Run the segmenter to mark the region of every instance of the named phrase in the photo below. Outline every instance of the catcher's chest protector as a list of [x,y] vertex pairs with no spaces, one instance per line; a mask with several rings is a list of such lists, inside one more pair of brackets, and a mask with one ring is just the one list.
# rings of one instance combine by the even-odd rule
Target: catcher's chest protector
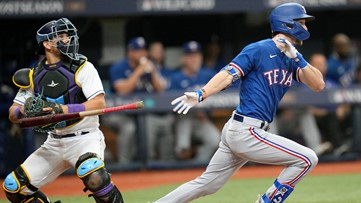
[[42,99],[53,102],[62,104],[77,103],[82,103],[86,101],[86,99],[80,87],[76,84],[75,79],[75,75],[78,70],[86,63],[86,59],[83,55],[78,61],[72,60],[69,62],[61,61],[55,64],[50,65],[46,65],[44,60],[38,63],[34,69],[33,78],[33,82],[34,92],[36,96],[42,95]]

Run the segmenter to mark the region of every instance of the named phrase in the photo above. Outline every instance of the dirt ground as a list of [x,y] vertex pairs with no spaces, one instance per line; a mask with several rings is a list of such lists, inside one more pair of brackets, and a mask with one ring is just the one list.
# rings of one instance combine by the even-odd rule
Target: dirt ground
[[[186,169],[184,170],[163,170],[157,171],[125,172],[113,173],[111,177],[113,181],[122,191],[126,191],[149,188],[172,183],[182,183],[193,179],[201,174],[205,169]],[[75,176],[68,176],[70,175],[60,177],[52,183],[42,188],[42,191],[49,196],[53,196],[80,195],[84,194],[82,190],[83,186],[82,182]],[[349,173],[361,173],[361,161],[354,161],[350,162],[328,163],[319,163],[310,175],[342,174]],[[240,169],[232,178],[247,178],[270,177],[276,177],[283,167],[277,166],[261,166],[246,166]],[[5,199],[5,195],[2,191],[0,194],[0,199]]]

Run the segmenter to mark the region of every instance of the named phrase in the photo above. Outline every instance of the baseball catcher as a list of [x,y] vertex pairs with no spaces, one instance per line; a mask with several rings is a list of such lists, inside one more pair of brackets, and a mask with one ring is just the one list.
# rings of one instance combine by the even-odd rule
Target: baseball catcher
[[[9,111],[9,120],[17,124],[22,117],[33,117],[53,114],[72,113],[105,108],[104,90],[98,73],[92,63],[88,62],[86,57],[78,53],[79,44],[77,30],[73,24],[66,18],[51,21],[42,26],[37,32],[36,37],[39,47],[38,54],[42,56],[37,64],[31,69],[27,68],[18,70],[13,77],[14,84],[20,88]],[[8,200],[13,203],[38,203],[51,203],[48,197],[43,193],[39,189],[55,180],[58,176],[71,167],[75,168],[77,175],[83,182],[85,186],[84,191],[89,191],[97,203],[124,203],[123,198],[117,187],[113,184],[103,162],[105,146],[104,137],[99,128],[99,116],[88,116],[88,117],[35,127],[35,131],[48,134],[46,141],[18,167],[5,178],[3,185]]]

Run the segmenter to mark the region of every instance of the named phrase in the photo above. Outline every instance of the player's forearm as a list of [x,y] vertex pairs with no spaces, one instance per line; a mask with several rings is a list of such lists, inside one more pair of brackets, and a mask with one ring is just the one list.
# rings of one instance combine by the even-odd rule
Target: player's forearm
[[93,110],[106,108],[106,105],[104,95],[102,92],[101,94],[99,94],[93,98],[83,103],[79,104],[71,104],[61,105],[64,114],[65,113],[69,113],[80,112],[88,110]]
[[23,117],[24,113],[24,109],[23,106],[22,106],[18,104],[14,103],[9,109],[9,120],[13,123],[18,123],[19,119]]
[[114,82],[113,87],[119,95],[127,95],[133,92],[133,91],[136,87],[136,85],[138,81],[142,74],[143,73],[137,70],[139,69],[136,69],[132,75],[129,78],[125,79],[120,79]]
[[234,77],[225,71],[221,71],[215,75],[203,88],[207,95],[207,97],[217,93],[226,88],[232,83],[233,78]]
[[151,74],[151,78],[154,89],[156,92],[160,92],[164,91],[165,87],[165,83],[163,79],[158,73],[154,72]]
[[99,94],[93,98],[83,103],[86,109],[84,110],[90,110],[101,109],[106,108],[106,104],[105,100],[104,95],[102,92],[101,94]]
[[323,90],[325,85],[322,74],[319,70],[312,66],[313,65],[308,64],[307,67],[301,69],[303,77],[301,77],[301,81],[314,91],[318,92],[319,91]]

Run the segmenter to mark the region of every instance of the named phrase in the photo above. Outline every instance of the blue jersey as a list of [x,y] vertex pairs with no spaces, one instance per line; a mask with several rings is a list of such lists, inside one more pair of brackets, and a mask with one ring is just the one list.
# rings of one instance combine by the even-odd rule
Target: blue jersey
[[[109,72],[110,84],[112,88],[114,83],[116,80],[123,79],[127,79],[132,73],[133,75],[134,70],[132,67],[131,68],[127,59],[125,59],[119,61],[110,67]],[[137,83],[136,87],[133,92],[151,92],[153,91],[153,87],[151,83],[151,79],[150,74],[143,74]],[[113,87],[111,91],[114,91]]]
[[275,42],[270,39],[263,40],[253,43],[245,47],[232,61],[229,65],[238,69],[241,73],[241,80],[239,96],[240,96],[240,103],[237,107],[237,112],[243,115],[254,118],[267,121],[268,122],[272,122],[281,99],[292,84],[293,79],[299,81],[298,74],[299,69],[296,63],[290,59],[277,48]]
[[200,69],[198,73],[195,75],[191,77],[184,74],[182,70],[177,71],[172,74],[171,79],[171,83],[170,90],[180,90],[193,91],[197,90],[201,88],[215,75],[213,71],[209,71],[205,69]]
[[329,58],[327,63],[328,67],[327,72],[325,77],[330,80],[334,81],[336,83],[345,87],[349,86],[353,81],[354,77],[355,65],[354,61],[350,58],[343,61],[334,55],[331,55]]

